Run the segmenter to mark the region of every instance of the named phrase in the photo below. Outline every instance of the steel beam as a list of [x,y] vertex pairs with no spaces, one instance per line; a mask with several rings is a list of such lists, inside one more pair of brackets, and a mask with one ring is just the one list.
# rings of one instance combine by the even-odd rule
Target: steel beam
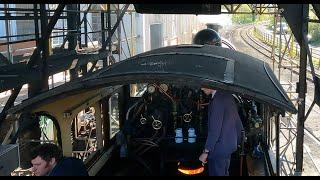
[[[111,34],[111,8],[110,4],[107,4],[107,11],[108,9],[107,18],[107,27],[108,37],[109,37],[113,36]],[[112,57],[112,44],[111,40],[107,41],[106,41],[109,51],[111,55],[110,57]],[[103,65],[105,66],[105,67],[109,65],[110,65],[109,58],[106,63],[105,60]]]
[[14,102],[18,95],[20,91],[22,86],[20,86],[18,87],[14,89],[13,89],[12,93],[7,101],[7,102],[4,107],[1,113],[0,114],[0,131],[1,129],[2,123],[3,123],[7,115],[7,110],[11,108],[14,103]]
[[[248,14],[252,15],[253,13],[253,12],[257,14],[274,14],[278,12],[265,12],[266,9],[277,8],[272,5],[274,4],[256,4],[255,8],[254,6],[253,8],[252,5],[247,4],[234,4],[228,5],[231,7],[229,8],[227,4],[223,4],[222,7],[223,5],[226,9],[226,11],[220,13],[223,14]],[[248,5],[251,11],[240,11],[239,8],[243,5]],[[236,7],[234,6],[236,5]]]
[[100,100],[102,113],[103,134],[104,136],[103,138],[105,142],[105,146],[106,148],[109,144],[110,138],[110,129],[111,131],[110,122],[110,116],[109,107],[108,105],[110,96],[108,96]]
[[[78,47],[81,48],[82,48],[81,38],[81,26],[79,26],[81,25],[77,26],[77,32],[80,33],[80,35],[78,37]],[[80,66],[80,69],[83,77],[86,73],[87,75],[88,70],[87,69],[87,64]],[[81,24],[81,21],[80,12],[78,18],[77,16],[78,24]],[[80,3],[78,6],[78,11],[80,11]],[[88,37],[86,33],[85,35],[87,37]],[[85,17],[84,19],[86,19]]]
[[[7,68],[7,66],[1,68],[0,71],[0,75],[4,75],[3,76],[7,75],[7,78],[3,79],[2,80],[0,86],[0,91],[2,91],[10,89],[21,86],[26,83],[34,82],[38,81],[39,76],[41,78],[42,74],[44,71],[42,68],[42,64],[39,65],[40,55],[41,50],[46,52],[48,54],[48,50],[44,49],[43,45],[44,44],[40,43],[37,47],[33,52],[30,59],[27,64],[23,68],[25,69],[24,72],[35,71],[39,73],[38,76],[34,76],[31,81],[25,81],[20,79],[16,79],[16,81],[13,79],[9,79],[8,80],[8,75],[12,75],[9,78],[16,78],[29,77],[27,76],[31,74],[30,73],[24,74],[19,74],[19,66],[13,65],[14,66],[13,71]],[[40,40],[40,42],[44,42],[49,39],[49,37],[63,10],[65,5],[60,3],[50,20],[50,22],[46,25],[47,29],[42,29],[44,30]],[[32,96],[34,92],[31,92],[30,96]],[[45,72],[46,76],[47,76],[48,72]],[[16,84],[12,87],[12,83]],[[21,69],[21,64],[20,67]]]
[[[59,4],[59,5],[56,10],[54,14],[50,20],[46,29],[46,30],[40,40],[40,41],[44,41],[44,40],[49,38],[50,34],[51,34],[53,29],[59,18],[65,6],[64,4]],[[39,52],[38,48],[39,49],[41,49],[40,44],[35,50],[32,55],[30,59],[27,64],[28,66],[26,67],[30,68],[34,66],[36,61],[37,61],[37,55]],[[35,58],[32,58],[33,57]]]
[[[34,16],[0,16],[0,20],[34,20],[38,18]],[[61,16],[60,19],[65,19],[68,17],[66,16]],[[49,16],[47,17],[52,18],[52,16]]]
[[304,37],[308,32],[308,16],[309,8],[308,10],[309,4],[278,4],[279,8],[283,9],[282,13],[291,29],[296,39],[300,46],[300,57],[299,78],[299,82],[297,86],[298,98],[298,108],[297,127],[296,150],[296,164],[295,175],[301,175],[303,168],[303,154],[304,132],[305,108],[305,102],[307,86],[306,85],[307,61],[307,52],[308,44],[305,44]]
[[[70,30],[75,30],[77,27],[77,20],[76,22],[77,17],[77,13],[75,12],[67,12],[67,28]],[[70,32],[70,35],[66,37],[69,43],[68,46],[68,50],[74,50],[76,46],[77,42],[76,36],[74,31],[71,31],[67,33],[69,34]],[[77,10],[77,5],[75,4],[69,4],[65,7],[67,7],[67,10]]]
[[[76,20],[79,18],[77,12],[76,12],[78,9],[78,5],[76,4],[71,4],[67,5],[67,10],[73,11],[67,13],[68,18],[67,19],[67,29],[72,30],[77,30],[77,34],[79,29],[78,26],[80,26],[80,23]],[[77,43],[77,36],[74,31],[69,31],[62,44],[61,47],[63,47],[67,40],[68,42],[68,51],[75,50]],[[73,68],[74,69],[70,69],[70,78],[71,80],[77,78],[78,76],[77,69]],[[81,34],[78,35],[81,36]]]
[[[108,45],[111,41],[111,39],[115,31],[119,25],[122,20],[123,17],[128,8],[129,8],[130,4],[126,4],[122,10],[122,11],[119,16],[116,23],[115,24],[110,32],[109,34],[108,32],[108,37],[105,44],[104,42],[102,45],[102,46],[101,50],[105,50],[107,46],[107,43]],[[109,21],[109,18],[108,19]]]
[[0,67],[0,92],[1,92],[15,88],[23,85],[27,83],[32,82],[38,81],[42,78],[40,78],[40,73],[39,69],[35,69],[29,70],[26,68],[26,64],[20,63],[16,64],[13,64],[5,66]]
[[[47,58],[49,55],[49,35],[46,35],[46,29],[48,25],[48,19],[45,4],[40,4],[40,14],[41,34],[41,41],[38,42],[39,46],[38,45],[41,55],[41,61],[38,61],[34,64],[39,66],[40,77],[40,81],[34,81],[30,83],[29,82],[28,91],[28,97],[31,97],[35,96],[41,92],[41,91],[49,89],[48,84],[48,77],[47,62]],[[40,58],[37,59],[40,60]]]
[[320,21],[320,4],[312,4],[314,10],[316,15]]
[[34,16],[35,16],[34,20],[35,34],[36,46],[39,46],[39,42],[40,38],[39,33],[39,24],[38,19],[39,21],[37,10],[37,4],[34,4]]
[[[89,11],[91,7],[91,5],[90,3],[87,9],[84,13],[83,17],[79,25],[78,23],[77,26],[81,26],[81,24],[85,21],[86,21],[87,14]],[[71,35],[70,32],[68,32],[65,38],[64,39],[64,40],[61,46],[59,47],[62,48],[63,48],[65,44],[68,39],[69,36]]]
[[84,14],[84,35],[85,47],[88,47],[88,27],[87,14]]
[[[81,40],[82,42],[81,38],[82,40],[81,33],[81,24],[80,26],[81,22],[81,18],[80,14],[81,16],[80,9],[81,11],[80,5],[82,4],[78,4],[77,6],[79,14],[78,12],[77,16],[73,19],[75,20],[76,18],[76,25],[75,25],[78,36],[77,35],[78,44],[78,48],[82,49],[82,45]],[[85,17],[82,18],[86,19]],[[72,48],[74,49],[77,47]],[[86,34],[85,35],[86,37]]]
[[[51,75],[70,69],[76,69],[90,62],[94,62],[98,60],[105,59],[108,57],[108,53],[105,49],[105,51],[87,53],[85,54],[78,54],[74,51],[68,52],[58,55],[52,55],[47,58],[48,70],[48,74]],[[24,84],[32,82],[39,81],[40,75],[40,70],[36,67],[28,70],[26,63],[18,63],[13,65],[1,66],[0,69],[0,79],[1,77],[0,92],[2,92],[11,89]]]
[[279,176],[280,176],[280,152],[279,154],[280,150],[280,114],[277,114],[275,118],[276,118],[275,121],[275,127],[276,133],[275,131],[276,139],[276,175]]
[[299,36],[301,39],[296,39],[301,42],[300,49],[300,58],[299,77],[298,98],[299,98],[298,105],[298,109],[297,130],[296,155],[296,168],[295,172],[298,176],[302,173],[303,167],[303,151],[304,135],[304,131],[305,109],[305,102],[307,86],[306,82],[307,64],[307,52],[306,47],[309,47],[308,46],[302,38],[303,38],[304,35],[308,33],[308,17],[309,5],[303,4],[300,12],[293,12],[294,15],[294,13],[299,14],[301,23]]
[[[107,43],[105,37],[106,37],[106,33],[105,30],[106,32],[105,26],[106,28],[105,23],[105,13],[101,12],[103,13],[100,13],[101,19],[101,39],[102,43]],[[102,46],[106,46],[108,45],[104,45]]]
[[283,11],[281,14],[283,15],[286,20],[286,21],[290,27],[291,30],[295,38],[298,42],[300,46],[301,47],[303,39],[302,37],[301,28],[304,21],[301,17],[302,17],[300,12],[302,12],[303,6],[303,4],[278,4],[279,9],[282,9]]
[[[117,23],[119,19],[120,20],[118,25],[117,26],[117,35],[118,39],[117,37],[118,42],[117,47],[118,61],[122,60],[121,59],[122,49],[121,39],[122,39],[121,33],[121,29],[120,22],[122,22],[122,20],[123,16],[121,16],[120,7],[119,3],[117,6]],[[122,12],[123,14],[123,11]]]

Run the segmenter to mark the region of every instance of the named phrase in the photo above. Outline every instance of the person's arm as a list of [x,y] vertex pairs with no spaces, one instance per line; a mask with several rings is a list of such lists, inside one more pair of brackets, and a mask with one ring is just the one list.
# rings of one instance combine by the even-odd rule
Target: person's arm
[[243,125],[242,124],[240,117],[239,119],[236,119],[236,123],[237,135],[237,144],[240,145],[243,137],[242,136],[242,132],[244,129]]
[[210,117],[207,118],[209,118],[208,121],[210,121],[208,129],[208,135],[206,140],[205,149],[212,152],[214,149],[216,142],[217,142],[221,132],[223,119],[224,115],[225,107],[225,103],[221,97],[218,97],[220,98],[216,100],[219,102],[215,102],[215,106],[211,106],[208,110],[212,112]]

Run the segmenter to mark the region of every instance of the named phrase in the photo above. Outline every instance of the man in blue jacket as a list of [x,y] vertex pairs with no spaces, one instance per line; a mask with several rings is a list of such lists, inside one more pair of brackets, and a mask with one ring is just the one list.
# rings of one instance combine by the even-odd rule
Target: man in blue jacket
[[[232,94],[226,93],[222,91],[218,91],[213,89],[201,88],[205,94],[212,96],[208,108],[208,133],[205,146],[202,154],[200,155],[199,160],[203,163],[208,162],[209,174],[211,176],[225,176],[230,175],[228,171],[230,164],[231,154],[236,151],[241,139],[241,131],[243,130],[243,126],[240,118],[238,112],[237,107],[233,98]],[[222,45],[221,39],[218,33],[212,29],[204,29],[198,32],[193,39],[193,43],[202,45],[206,44],[218,46]]]
[[224,92],[206,88],[202,88],[202,89],[206,95],[212,94],[212,98],[209,104],[208,109],[208,133],[205,146],[202,154],[200,155],[199,160],[204,163],[208,162],[209,174],[211,176],[225,176],[230,175],[228,171],[230,164],[231,154],[236,151],[240,143],[241,137],[241,132],[243,128],[241,120],[238,114],[237,107],[234,100],[232,95]]
[[35,148],[33,151],[31,163],[32,163],[32,167],[31,169],[35,176],[88,176],[88,173],[86,168],[82,160],[72,157],[63,157],[61,149],[57,146],[57,145],[49,143],[45,143],[47,144],[42,144]]

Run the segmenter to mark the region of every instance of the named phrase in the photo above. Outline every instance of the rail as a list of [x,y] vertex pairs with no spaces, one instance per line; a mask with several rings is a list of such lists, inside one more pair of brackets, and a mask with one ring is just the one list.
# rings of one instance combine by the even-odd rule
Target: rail
[[[258,27],[254,26],[254,32],[257,38],[266,44],[270,46],[272,46],[273,36],[273,34],[268,33],[270,32],[263,31],[261,27]],[[286,54],[288,57],[295,58],[299,58],[300,54],[300,45],[292,40],[288,48],[288,53]],[[310,50],[315,68],[319,70],[320,68],[320,49],[318,49],[314,47],[310,47]],[[287,41],[286,34],[283,34],[281,38],[281,47],[283,47],[281,50],[282,54],[283,52],[284,54]],[[276,36],[275,39],[275,47],[280,47],[280,38]]]
[[[246,26],[241,32],[240,30],[240,35],[243,41],[257,51],[265,56],[270,57],[272,46],[273,37],[271,33],[267,33],[256,27],[254,27],[252,32],[252,26]],[[279,64],[279,68],[285,68],[289,69],[296,74],[300,73],[296,70],[299,66],[300,46],[292,41],[289,42],[284,38],[280,41],[279,37],[275,37],[275,47],[279,47],[276,50],[274,55],[279,57],[279,53],[281,54],[281,58],[286,62],[291,62],[294,66],[288,67],[281,65],[280,58],[279,60],[275,58],[275,62]],[[285,171],[284,166],[288,166],[291,176],[294,168],[295,160],[291,161],[287,159],[287,155],[283,155],[288,151],[289,144],[294,144],[293,142],[296,137],[296,121],[295,117],[289,115],[290,126],[281,128],[282,130],[287,129],[289,134],[294,135],[287,138],[289,138],[288,140],[281,130],[282,135],[288,142],[281,146],[280,148],[283,149],[280,154],[282,160],[281,170],[282,168],[283,173],[287,174],[286,169]],[[317,152],[317,150],[311,151],[310,147],[304,142],[305,151],[310,159],[310,163],[312,163],[314,168],[314,173],[320,174],[319,159],[315,156],[311,155]],[[316,49],[311,47],[312,56],[316,71],[318,76],[320,67],[320,51]],[[314,135],[312,131],[307,128],[305,128],[306,139],[307,137],[316,147],[320,147],[320,141],[318,137]],[[320,112],[314,109],[314,113],[320,114]],[[288,48],[282,48],[280,53],[279,46]],[[313,80],[310,78],[306,78],[310,81]],[[308,72],[311,72],[310,68],[308,68]],[[306,103],[306,106],[309,107],[310,105]],[[281,123],[284,123],[281,117]],[[281,46],[279,43],[282,42]],[[293,156],[294,159],[294,153]]]

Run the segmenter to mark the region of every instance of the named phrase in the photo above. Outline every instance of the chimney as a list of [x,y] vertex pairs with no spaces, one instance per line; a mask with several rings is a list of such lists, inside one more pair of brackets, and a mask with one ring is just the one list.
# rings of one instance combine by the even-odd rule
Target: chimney
[[222,26],[216,23],[208,23],[206,24],[207,28],[212,29],[219,33],[219,29],[223,28],[222,27]]

